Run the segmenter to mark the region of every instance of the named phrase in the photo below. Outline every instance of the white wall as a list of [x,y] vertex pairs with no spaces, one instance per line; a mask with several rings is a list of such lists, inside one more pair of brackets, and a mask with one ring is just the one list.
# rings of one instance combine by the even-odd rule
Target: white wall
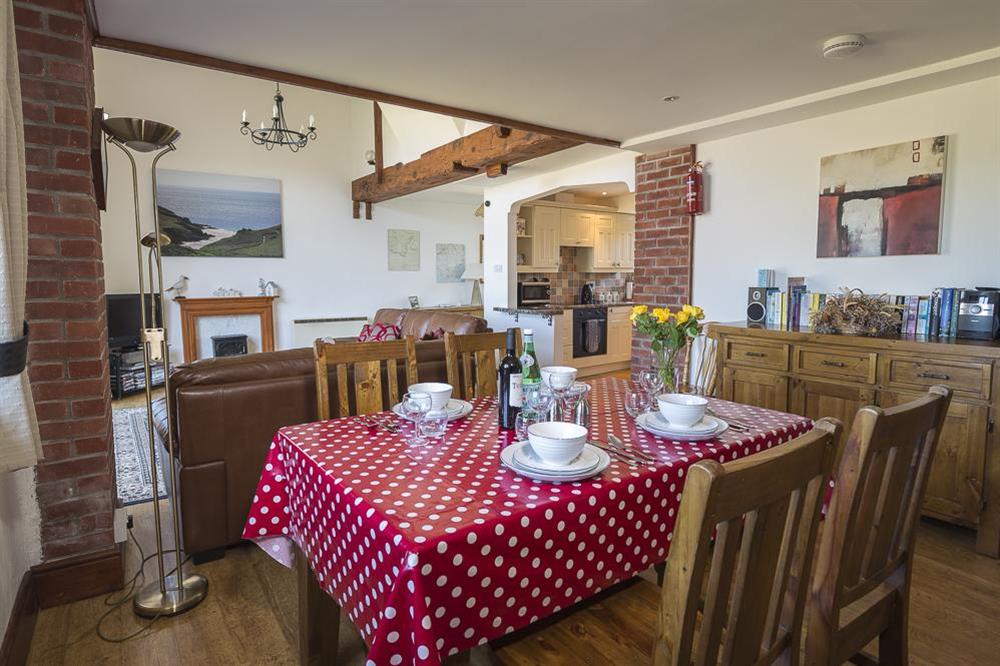
[[[190,278],[187,297],[209,296],[218,287],[234,288],[256,296],[258,277],[278,283],[281,296],[276,303],[276,345],[281,348],[292,345],[292,319],[340,316],[370,316],[381,306],[407,306],[407,296],[417,295],[423,305],[467,303],[472,289],[468,283],[437,284],[435,272],[435,242],[465,243],[467,263],[476,262],[482,221],[473,215],[479,199],[458,203],[411,197],[375,205],[373,221],[353,220],[349,181],[371,169],[363,162],[364,151],[372,145],[372,111],[370,102],[283,85],[287,121],[296,127],[310,113],[315,114],[319,138],[297,154],[284,150],[266,151],[239,133],[239,116],[244,107],[253,126],[270,114],[273,83],[103,50],[94,49],[97,104],[113,116],[137,116],[167,122],[183,132],[175,152],[162,158],[159,167],[280,179],[282,189],[284,258],[164,257],[165,284],[169,286],[182,274]],[[110,175],[108,209],[102,218],[107,293],[134,292],[137,288],[131,184],[127,160],[116,147],[109,146]],[[387,268],[387,232],[389,228],[418,229],[421,233],[420,272],[390,272]],[[139,156],[145,229],[152,225],[147,156]],[[176,304],[172,303],[167,320],[176,359],[181,347]],[[406,131],[420,132],[418,119],[406,115]],[[425,137],[441,131],[441,124],[428,121]]]
[[[697,156],[708,164],[708,212],[695,220],[694,298],[712,320],[744,320],[748,286],[755,284],[757,267],[775,268],[781,286],[788,275],[805,275],[812,290],[831,292],[845,285],[876,293],[925,294],[940,286],[1000,285],[1000,78],[996,77],[698,145]],[[942,134],[948,135],[941,251],[939,255],[816,259],[819,164],[823,156]]]
[[635,171],[634,164],[636,153],[624,150],[606,157],[487,188],[483,197],[491,204],[485,208],[484,231],[484,300],[487,318],[497,331],[506,326],[507,318],[492,312],[494,307],[505,307],[516,304],[516,245],[513,221],[517,211],[511,208],[525,201],[574,186],[624,182],[632,192],[635,188]]
[[19,585],[24,573],[41,559],[40,536],[39,532],[40,516],[35,494],[35,468],[0,474],[0,542],[0,636],[7,625]]

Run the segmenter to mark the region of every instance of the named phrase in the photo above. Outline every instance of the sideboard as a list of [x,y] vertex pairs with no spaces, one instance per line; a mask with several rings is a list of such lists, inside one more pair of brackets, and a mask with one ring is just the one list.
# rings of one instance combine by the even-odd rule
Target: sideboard
[[807,329],[791,330],[752,327],[743,323],[725,324],[711,323],[707,334],[717,341],[717,385],[723,398],[804,415],[814,419],[830,415],[842,420],[848,432],[857,409],[868,404],[889,407],[911,400],[934,384],[948,385],[955,392],[932,468],[923,510],[925,515],[977,529],[977,552],[1000,558],[1000,441],[995,426],[1000,399],[1000,343],[948,338],[874,338],[813,333]]

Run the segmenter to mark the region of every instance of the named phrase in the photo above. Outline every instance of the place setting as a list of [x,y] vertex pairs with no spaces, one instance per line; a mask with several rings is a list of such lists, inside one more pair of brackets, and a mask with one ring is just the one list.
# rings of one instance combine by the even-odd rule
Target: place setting
[[730,428],[744,431],[743,424],[731,424],[710,411],[708,399],[698,395],[678,393],[661,393],[663,384],[658,372],[654,370],[640,373],[640,388],[632,388],[624,394],[625,410],[634,420],[638,428],[655,436],[682,442],[697,442],[715,438]]
[[654,458],[625,445],[623,441],[611,435],[607,444],[591,440],[589,425],[589,403],[585,402],[591,386],[576,381],[577,369],[567,366],[553,366],[540,369],[543,384],[524,391],[524,407],[517,420],[516,441],[503,449],[500,454],[501,463],[517,473],[535,481],[552,482],[570,482],[584,480],[600,475],[615,459],[633,467],[655,464]]

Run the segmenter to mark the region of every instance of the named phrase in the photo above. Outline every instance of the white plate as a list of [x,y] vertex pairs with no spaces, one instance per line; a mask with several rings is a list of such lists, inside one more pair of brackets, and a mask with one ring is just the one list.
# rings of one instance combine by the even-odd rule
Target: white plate
[[[473,405],[469,402],[463,400],[451,399],[446,407],[449,414],[448,419],[449,422],[463,418],[469,415],[473,409]],[[410,420],[402,413],[401,403],[398,403],[392,407],[393,413],[405,420]]]
[[599,457],[595,454],[599,449],[584,447],[579,456],[570,463],[565,465],[555,465],[543,461],[532,448],[529,442],[517,442],[521,445],[512,452],[512,460],[520,468],[537,472],[564,475],[572,475],[590,471],[599,464]]
[[700,441],[714,438],[729,428],[728,424],[724,421],[715,417],[706,417],[706,419],[710,419],[716,423],[715,429],[704,433],[698,432],[693,433],[690,431],[665,429],[660,427],[650,418],[652,414],[649,413],[638,416],[635,421],[637,426],[654,435],[677,441]]
[[693,434],[702,434],[715,431],[718,426],[718,419],[709,415],[704,415],[700,421],[690,426],[682,426],[672,423],[663,416],[661,412],[658,411],[654,412],[649,412],[649,417],[650,426],[661,430],[665,432],[677,432]]
[[600,460],[594,469],[574,475],[570,475],[538,472],[519,467],[513,460],[513,451],[524,443],[514,443],[504,448],[500,454],[502,464],[522,476],[535,481],[550,482],[569,482],[583,480],[598,475],[611,464],[611,459],[608,454],[587,444],[584,449],[593,449]]

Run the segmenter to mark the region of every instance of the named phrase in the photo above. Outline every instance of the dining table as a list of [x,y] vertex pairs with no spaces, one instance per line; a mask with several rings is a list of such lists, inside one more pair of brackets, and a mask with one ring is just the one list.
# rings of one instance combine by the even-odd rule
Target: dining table
[[[495,397],[475,398],[471,414],[449,424],[444,439],[418,449],[407,446],[408,427],[389,411],[373,421],[352,416],[280,428],[271,442],[242,535],[285,566],[307,562],[315,584],[344,610],[368,647],[368,665],[438,664],[447,657],[517,631],[583,601],[667,559],[688,467],[703,460],[731,461],[785,443],[813,427],[809,418],[709,397],[709,407],[716,416],[740,424],[707,441],[683,442],[655,436],[637,427],[625,409],[626,379],[607,377],[592,380],[590,440],[605,442],[613,434],[652,460],[640,465],[612,455],[612,463],[597,476],[576,482],[538,482],[502,465],[499,452],[515,440],[512,432],[499,429]],[[402,427],[370,427],[391,420]]]

